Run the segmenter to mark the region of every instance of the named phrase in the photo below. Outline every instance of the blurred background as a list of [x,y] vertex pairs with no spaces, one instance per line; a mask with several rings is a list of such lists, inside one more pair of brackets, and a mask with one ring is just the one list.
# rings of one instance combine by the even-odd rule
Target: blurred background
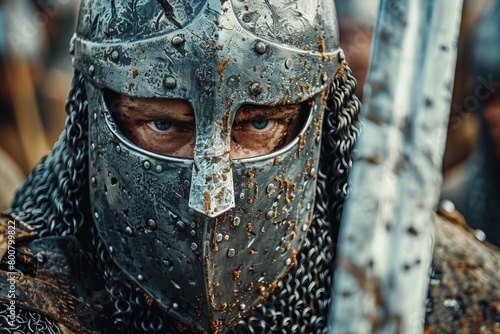
[[[70,39],[74,31],[79,1],[75,0],[0,0],[0,210],[6,209],[15,190],[43,156],[49,152],[63,129],[66,116],[64,105],[73,73],[68,52]],[[443,163],[444,181],[442,197],[451,199],[476,231],[476,236],[500,244],[500,183],[499,179],[500,134],[500,0],[465,0],[459,46],[459,52],[445,157]],[[336,0],[342,48],[358,81],[357,95],[362,99],[363,87],[369,65],[373,30],[376,22],[378,7],[378,0]]]
[[0,0],[0,210],[6,209],[15,190],[44,155],[50,151],[64,127],[66,115],[64,108],[66,98],[72,76],[72,68],[68,52],[69,42],[74,31],[79,1],[71,0]]

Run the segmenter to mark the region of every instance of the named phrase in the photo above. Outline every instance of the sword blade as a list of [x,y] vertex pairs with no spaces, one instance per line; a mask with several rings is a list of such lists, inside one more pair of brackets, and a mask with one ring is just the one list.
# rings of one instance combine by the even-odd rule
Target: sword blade
[[364,125],[356,147],[356,156],[351,173],[351,194],[346,203],[341,226],[329,326],[329,333],[422,333],[425,313],[425,300],[429,283],[428,272],[432,258],[434,227],[431,213],[437,204],[441,183],[441,165],[446,135],[456,59],[458,34],[463,0],[381,0],[370,69],[365,90]]

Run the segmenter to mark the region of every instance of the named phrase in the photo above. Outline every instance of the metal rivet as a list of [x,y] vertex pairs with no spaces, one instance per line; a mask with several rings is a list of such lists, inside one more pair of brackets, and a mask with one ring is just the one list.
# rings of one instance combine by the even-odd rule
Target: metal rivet
[[189,233],[194,237],[196,235],[196,231],[194,230],[193,230]]
[[121,148],[118,144],[116,147],[116,151],[117,153],[121,153]]
[[133,234],[133,231],[131,227],[127,226],[125,229],[126,234],[130,236],[134,235]]
[[290,258],[288,258],[288,260],[287,258],[285,262],[286,266],[289,266],[291,263],[292,262]]
[[138,281],[142,282],[143,280],[144,282],[144,277],[143,276],[139,274],[137,277]]
[[95,187],[97,182],[95,177],[91,177],[91,183],[93,187]]
[[95,66],[93,65],[91,65],[88,70],[90,76],[93,76],[95,73]]
[[227,240],[225,241],[229,240],[229,235],[225,235],[224,238],[224,240]]
[[480,229],[475,229],[474,232],[475,237],[480,241],[483,242],[486,240],[486,236],[485,232]]
[[169,76],[164,79],[164,84],[167,89],[174,89],[177,85],[176,79],[174,78],[175,77]]
[[99,218],[99,214],[96,212],[95,211],[94,215],[97,220]]
[[252,16],[247,13],[243,15],[242,18],[243,22],[247,23],[251,22],[252,18],[250,17]]
[[266,189],[267,193],[270,194],[273,192],[274,192],[275,188],[274,184],[269,184]]
[[222,234],[217,234],[216,239],[217,242],[221,242],[223,238]]
[[311,203],[307,203],[306,205],[306,209],[309,210],[311,209]]
[[186,225],[185,222],[181,221],[178,221],[176,224],[177,229],[180,230],[184,230],[186,229]]
[[179,309],[179,305],[177,303],[173,303],[172,307],[173,307],[174,310],[178,310]]
[[195,222],[191,222],[190,226],[192,226],[190,227],[194,229],[196,227],[196,223]]
[[240,197],[241,200],[244,200],[245,198],[245,194],[244,193],[240,193],[239,197]]
[[266,45],[264,42],[260,41],[258,42],[257,42],[254,49],[259,54],[264,54],[266,51],[267,46]]
[[340,51],[338,55],[339,63],[341,63],[346,60],[346,59],[345,55],[343,51]]
[[184,43],[184,39],[180,36],[177,36],[173,37],[171,41],[172,45],[176,46],[177,47],[183,44]]
[[288,58],[285,61],[285,66],[287,69],[291,69],[293,65],[293,63],[292,59]]
[[45,255],[41,253],[37,253],[36,256],[38,263],[42,264],[45,263],[46,259]]
[[113,254],[114,250],[112,246],[109,246],[109,253],[112,254]]
[[157,228],[157,224],[156,223],[153,219],[149,219],[148,221],[148,225],[151,229],[155,229]]
[[143,165],[145,169],[149,169],[151,165],[149,161],[145,161],[143,164]]
[[189,180],[185,180],[183,183],[185,187],[189,187],[190,185],[190,181]]
[[91,145],[91,149],[94,150],[95,150],[95,145],[93,142]]
[[240,310],[243,311],[245,310],[246,306],[245,304],[241,304],[240,306]]
[[314,168],[313,167],[310,171],[311,178],[312,177],[314,177],[316,173],[316,169]]
[[193,251],[197,249],[198,247],[196,243],[192,243],[191,246],[191,248]]
[[111,57],[114,62],[118,61],[119,59],[119,52],[115,50],[115,51],[112,52]]
[[163,171],[163,167],[161,165],[157,165],[156,167],[156,171],[159,173],[161,173]]
[[233,221],[233,225],[236,226],[238,226],[240,223],[240,219],[239,217],[235,217]]
[[328,76],[326,72],[323,72],[321,75],[321,79],[322,83],[326,83],[328,79]]
[[236,252],[232,247],[230,250],[229,248],[227,255],[229,256],[227,257],[233,258],[235,256]]
[[93,115],[93,119],[96,120],[97,118],[97,113],[94,113]]
[[455,206],[453,202],[447,199],[445,199],[440,202],[440,209],[444,211],[449,213],[453,213],[455,210],[456,209]]
[[263,90],[262,89],[262,84],[257,82],[254,82],[250,87],[250,91],[252,95],[257,95],[261,94]]
[[274,211],[270,210],[272,211],[268,211],[266,215],[266,219],[269,220],[271,220],[274,216]]

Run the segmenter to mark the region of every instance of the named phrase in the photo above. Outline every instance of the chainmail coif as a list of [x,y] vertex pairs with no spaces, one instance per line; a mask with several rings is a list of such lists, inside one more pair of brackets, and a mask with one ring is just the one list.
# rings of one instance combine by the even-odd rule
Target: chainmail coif
[[[237,333],[325,333],[326,329],[338,226],[342,211],[344,200],[348,193],[348,173],[351,167],[353,147],[358,134],[360,103],[354,94],[357,83],[347,66],[342,76],[338,75],[331,88],[323,129],[323,139],[321,151],[321,167],[318,174],[317,193],[313,220],[308,231],[295,265],[279,284],[269,298],[230,332]],[[172,320],[154,305],[150,306],[143,293],[138,293],[135,286],[129,282],[111,260],[100,238],[96,235],[88,205],[88,121],[86,95],[83,76],[77,72],[73,81],[66,109],[69,115],[65,131],[51,154],[41,162],[16,195],[10,212],[33,226],[42,235],[77,235],[84,244],[89,245],[98,263],[108,301],[103,310],[113,319],[113,327],[103,332],[136,333],[177,333],[178,329]]]

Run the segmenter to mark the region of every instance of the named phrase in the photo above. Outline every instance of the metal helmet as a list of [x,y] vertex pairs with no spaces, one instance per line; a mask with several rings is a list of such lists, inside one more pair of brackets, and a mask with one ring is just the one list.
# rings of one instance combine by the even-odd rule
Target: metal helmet
[[[269,296],[279,281],[293,265],[311,220],[315,193],[323,112],[326,105],[327,91],[344,59],[339,47],[333,1],[321,0],[276,1],[212,0],[168,1],[164,0],[104,1],[83,0],[76,33],[71,45],[74,67],[85,76],[89,115],[90,202],[99,237],[122,272],[183,326],[205,332],[223,331],[232,326]],[[112,104],[105,98],[108,91],[135,98],[182,99],[191,103],[196,120],[196,135],[193,159],[162,155],[142,148],[130,141],[120,129],[112,115]],[[307,109],[302,129],[288,145],[264,156],[230,159],[232,123],[239,108],[245,105],[285,105],[300,103]]]

